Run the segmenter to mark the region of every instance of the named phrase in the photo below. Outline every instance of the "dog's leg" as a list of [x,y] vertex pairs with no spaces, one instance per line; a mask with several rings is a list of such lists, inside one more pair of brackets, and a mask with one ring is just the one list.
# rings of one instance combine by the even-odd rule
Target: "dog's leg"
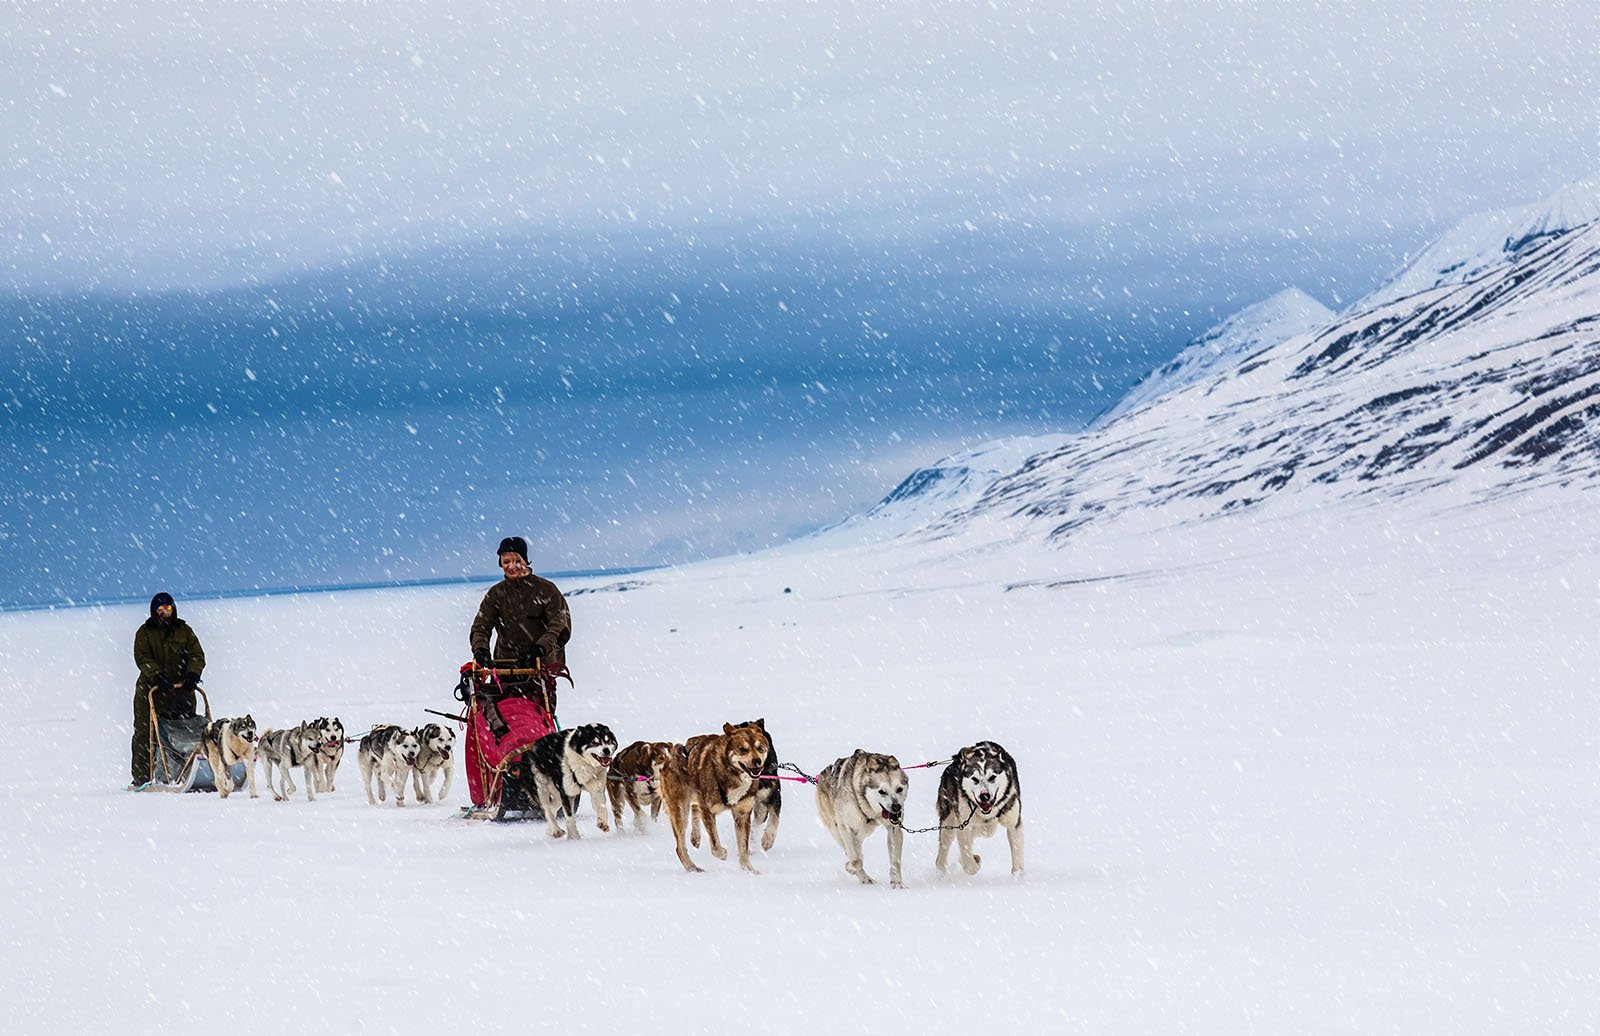
[[[709,809],[701,808],[699,815],[703,820],[711,851],[714,857],[719,860],[726,860],[728,855],[726,848],[721,844],[718,829],[716,815]],[[691,841],[697,848],[699,843],[697,839]]]
[[775,801],[766,807],[767,818],[761,841],[762,852],[770,852],[774,844],[779,825],[780,812],[779,801]]
[[837,839],[843,847],[846,855],[846,870],[858,878],[861,883],[866,884],[875,883],[865,869],[863,857],[863,840],[858,832],[850,825],[843,823],[836,823]]
[[540,776],[534,776],[535,796],[546,819],[548,835],[552,838],[562,838],[568,833],[561,826],[559,815],[562,811],[561,795],[557,789],[551,787],[551,783]]
[[1020,877],[1023,873],[1023,833],[1022,822],[1020,816],[1015,822],[1007,827],[1007,834],[1011,857],[1011,872],[1013,876]]
[[413,767],[411,774],[413,789],[418,803],[428,804],[432,802],[430,787],[431,779],[425,778],[421,767]]
[[255,761],[255,753],[253,747],[240,759],[245,763],[248,794],[251,799],[259,798],[254,761]]
[[941,816],[939,820],[940,826],[936,864],[936,868],[939,874],[943,875],[947,873],[947,861],[949,849],[955,840],[956,832],[952,829],[951,818]]
[[[596,809],[596,821],[597,827],[600,831],[609,833],[611,828],[606,819],[606,807],[608,799],[606,784],[609,783],[603,774],[592,784],[584,789],[589,792]],[[621,824],[619,819],[616,825],[620,831]]]
[[566,830],[569,837],[578,840],[581,836],[576,823],[576,809],[578,804],[579,796],[575,795],[568,799],[564,789],[559,791],[562,809],[566,816]]
[[689,805],[687,801],[686,789],[678,786],[679,778],[669,776],[670,771],[664,771],[661,780],[661,793],[663,802],[674,837],[676,856],[687,873],[698,873],[704,870],[695,864],[688,854],[685,842]]
[[748,797],[733,808],[733,824],[739,865],[744,870],[753,874],[759,874],[750,861],[750,842],[752,823],[752,815],[754,804],[753,798]]
[[[702,825],[701,812],[697,803],[692,803],[689,808],[689,817],[691,826],[690,835],[690,844],[695,848],[699,848],[701,844],[701,829]],[[713,828],[711,840],[714,847],[717,843],[717,837]],[[725,857],[719,855],[719,859]]]
[[446,800],[452,785],[453,775],[453,759],[446,760],[443,773],[443,779],[436,796],[436,800],[442,802]]
[[212,770],[214,782],[220,798],[226,799],[232,791],[232,780],[231,771],[223,767],[222,754],[219,750],[208,744],[206,748],[207,761]]
[[268,790],[272,795],[275,801],[282,801],[274,783],[273,764],[270,756],[258,751],[257,762],[265,771],[265,783]]
[[[609,804],[614,824],[620,832],[623,825],[623,812],[624,790],[627,786],[623,781],[608,779],[606,783],[606,794],[605,799]],[[597,813],[599,801],[597,797]],[[637,817],[637,808],[634,813]]]
[[407,770],[403,769],[396,765],[393,771],[392,785],[396,807],[403,807],[405,803],[406,786],[409,774]]
[[[307,801],[315,801],[315,792],[317,783],[314,760],[308,760],[302,768],[302,778],[306,783]],[[289,771],[290,767],[285,767],[285,772]]]
[[368,803],[374,805],[378,804],[378,799],[374,796],[373,783],[375,765],[364,753],[360,756],[359,763],[363,779],[365,793]]
[[901,889],[905,888],[902,877],[902,858],[904,839],[904,830],[897,824],[889,824],[887,832],[890,867],[890,882],[891,888]]
[[971,875],[977,874],[981,866],[981,857],[973,852],[974,833],[970,825],[960,829],[955,833],[962,867],[966,874]]

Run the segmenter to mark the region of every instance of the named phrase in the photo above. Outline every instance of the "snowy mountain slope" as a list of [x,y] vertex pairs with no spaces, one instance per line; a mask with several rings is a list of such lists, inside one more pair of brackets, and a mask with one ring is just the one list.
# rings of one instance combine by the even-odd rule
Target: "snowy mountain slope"
[[1104,425],[1129,412],[1216,372],[1236,365],[1248,356],[1300,334],[1310,332],[1332,321],[1334,313],[1302,290],[1291,288],[1239,311],[1191,342],[1173,359],[1148,373],[1095,424]]
[[1353,304],[1347,312],[1353,314],[1374,309],[1431,288],[1465,283],[1505,266],[1548,241],[1578,227],[1600,219],[1600,177],[1565,186],[1540,203],[1478,214],[1461,221],[1427,248],[1378,290]]
[[978,516],[999,518],[1012,535],[1063,537],[1089,523],[1135,516],[1163,525],[1269,504],[1306,510],[1334,500],[1370,501],[1450,486],[1474,500],[1538,483],[1592,482],[1600,472],[1600,222],[1533,246],[1506,268],[1467,284],[1440,286],[1341,320],[1313,334],[1301,335],[1088,433],[997,481],[974,506],[933,523],[933,534],[950,535]]
[[832,547],[880,541],[922,528],[941,515],[974,504],[997,479],[1020,468],[1030,456],[1059,448],[1076,437],[1066,433],[1048,436],[1018,436],[997,440],[964,452],[953,454],[912,472],[871,509],[810,535],[805,541],[808,545]]

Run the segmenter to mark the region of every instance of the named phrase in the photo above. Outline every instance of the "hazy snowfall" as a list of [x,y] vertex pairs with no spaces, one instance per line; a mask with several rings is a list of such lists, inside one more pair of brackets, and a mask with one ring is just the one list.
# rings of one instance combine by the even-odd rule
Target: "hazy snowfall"
[[[1593,623],[1600,592],[1600,194],[1593,3],[1496,4],[708,5],[37,3],[0,8],[0,670],[11,708],[0,806],[1,1000],[15,1033],[576,1031],[1576,1034],[1600,1030],[1600,655]],[[1013,878],[1003,835],[980,843],[980,873],[938,875],[933,833],[906,837],[906,890],[888,888],[885,836],[867,842],[868,886],[847,875],[806,785],[787,784],[777,844],[747,873],[695,850],[705,874],[684,874],[665,823],[603,834],[586,799],[579,840],[550,840],[540,825],[464,821],[464,774],[443,804],[368,805],[353,756],[318,800],[126,792],[135,630],[154,591],[170,590],[205,644],[211,706],[276,728],[334,713],[354,732],[448,711],[471,620],[505,534],[527,534],[536,571],[558,574],[575,620],[561,723],[606,722],[622,740],[677,740],[761,716],[782,758],[811,774],[859,747],[919,765],[993,738],[1019,760],[1026,831],[1026,874]],[[933,826],[938,766],[911,771],[910,827]]]

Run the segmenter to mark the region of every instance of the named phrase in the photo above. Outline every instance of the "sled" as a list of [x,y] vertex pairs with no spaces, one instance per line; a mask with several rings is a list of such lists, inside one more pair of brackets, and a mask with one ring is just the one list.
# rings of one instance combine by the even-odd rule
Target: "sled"
[[[151,781],[135,790],[179,793],[217,790],[216,777],[201,747],[202,734],[212,717],[208,698],[203,689],[197,686],[196,690],[204,704],[204,714],[162,717],[155,706],[153,694],[150,709],[150,748],[152,771]],[[231,766],[229,775],[235,789],[247,780],[245,763],[239,762]]]
[[538,739],[560,729],[551,704],[558,676],[573,682],[565,666],[542,666],[523,668],[498,665],[487,669],[468,662],[461,666],[456,698],[466,704],[465,767],[471,806],[462,808],[461,817],[477,819],[512,819],[506,815],[512,803],[505,801],[505,774]]

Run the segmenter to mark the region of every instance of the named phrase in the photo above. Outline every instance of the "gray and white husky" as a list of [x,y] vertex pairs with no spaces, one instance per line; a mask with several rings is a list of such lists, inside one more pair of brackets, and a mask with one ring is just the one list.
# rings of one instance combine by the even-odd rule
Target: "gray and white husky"
[[982,858],[972,852],[974,838],[992,836],[998,827],[1006,828],[1010,851],[1012,875],[1023,875],[1023,835],[1020,787],[1015,761],[1003,747],[991,741],[983,741],[959,751],[943,772],[938,790],[937,809],[941,827],[936,865],[941,874],[946,872],[948,851],[953,841],[959,846],[961,866],[968,875],[977,874]]
[[435,778],[442,772],[443,780],[437,791],[437,799],[442,801],[449,794],[453,777],[453,748],[456,736],[454,729],[434,723],[429,723],[415,730],[420,746],[413,771],[413,783],[418,801],[428,803],[436,801],[433,785]]
[[[262,734],[256,748],[256,759],[264,769],[266,786],[276,801],[284,801],[297,790],[292,779],[291,771],[293,767],[301,767],[308,801],[314,801],[318,782],[323,736],[323,731],[318,721],[308,721],[291,728],[271,729]],[[275,766],[279,769],[281,790],[274,784],[273,771]]]
[[823,824],[846,854],[845,869],[864,883],[874,883],[863,865],[863,842],[880,826],[887,827],[891,888],[902,888],[903,811],[909,784],[908,778],[895,757],[857,749],[851,756],[839,759],[825,767],[817,777],[816,791],[819,814]]
[[[392,791],[397,806],[404,806],[406,785],[421,747],[415,732],[392,724],[375,725],[361,740],[358,746],[358,758],[368,802],[374,805],[386,798],[386,791]],[[373,776],[378,778],[376,799],[373,790]]]
[[316,766],[312,770],[317,779],[317,792],[334,792],[334,778],[344,753],[346,733],[344,725],[338,717],[321,717],[315,721],[320,729],[323,737]]

